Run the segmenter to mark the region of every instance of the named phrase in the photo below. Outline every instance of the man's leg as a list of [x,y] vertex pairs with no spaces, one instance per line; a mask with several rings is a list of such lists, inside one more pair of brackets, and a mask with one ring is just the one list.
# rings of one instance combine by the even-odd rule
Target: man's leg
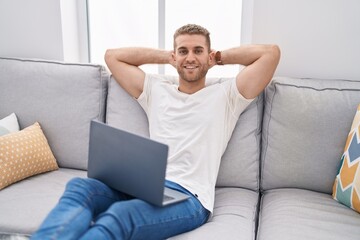
[[59,202],[46,218],[38,230],[31,238],[32,240],[39,239],[43,240],[50,239],[78,239],[83,233],[87,231],[90,226],[91,222],[95,216],[104,211],[113,203],[120,200],[124,200],[128,196],[124,196],[108,187],[104,184],[94,179],[80,178],[74,178],[68,182],[64,193]]
[[[83,235],[81,239],[150,239],[154,240],[159,239],[165,239],[172,236],[195,229],[205,223],[208,219],[209,213],[200,203],[197,198],[192,195],[188,200],[165,207],[158,207],[138,199],[127,201],[117,202],[111,205],[111,207],[97,218],[94,225]],[[174,189],[184,192],[189,193],[178,185]]]

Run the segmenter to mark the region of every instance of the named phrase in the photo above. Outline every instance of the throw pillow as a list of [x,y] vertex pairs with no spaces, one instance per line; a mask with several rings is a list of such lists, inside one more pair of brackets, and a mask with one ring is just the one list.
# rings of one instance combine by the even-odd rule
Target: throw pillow
[[336,177],[333,187],[333,198],[343,204],[353,209],[358,212],[360,212],[360,149],[360,105],[359,105],[352,124],[351,129],[345,144],[344,152],[341,159],[341,164],[338,175]]
[[0,190],[16,182],[37,174],[58,169],[58,166],[51,150],[40,126],[38,122],[20,131],[2,136],[0,138]]
[[8,116],[2,119],[0,119],[0,136],[2,136],[6,134],[14,132],[19,131],[19,126],[17,118],[14,112]]

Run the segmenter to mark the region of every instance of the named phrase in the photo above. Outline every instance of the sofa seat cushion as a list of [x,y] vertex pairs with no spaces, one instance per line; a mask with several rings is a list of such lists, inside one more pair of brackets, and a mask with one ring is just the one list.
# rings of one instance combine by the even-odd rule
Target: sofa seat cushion
[[296,240],[312,239],[313,240],[321,240],[325,239],[330,240],[348,240],[359,239],[360,233],[360,214],[343,205],[332,199],[332,195],[307,190],[295,189],[277,189],[267,191],[263,194],[260,206],[259,224],[258,233],[258,240],[277,240],[281,239]]
[[31,234],[36,230],[50,211],[58,201],[64,190],[66,184],[71,178],[79,176],[82,177],[86,177],[86,171],[61,168],[59,170],[42,174],[28,178],[10,186],[0,191],[0,235],[11,234]]
[[223,239],[230,240],[234,239],[251,240],[255,239],[255,233],[257,217],[258,193],[253,191],[239,188],[217,188],[216,192],[214,212],[213,215],[206,224],[190,232],[182,234],[170,239],[173,240],[181,240],[190,239],[188,240],[199,239],[216,240]]

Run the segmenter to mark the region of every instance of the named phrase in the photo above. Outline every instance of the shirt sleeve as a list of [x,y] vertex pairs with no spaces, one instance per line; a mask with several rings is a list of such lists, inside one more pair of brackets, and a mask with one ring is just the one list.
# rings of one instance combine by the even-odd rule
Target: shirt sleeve
[[137,100],[139,104],[144,110],[147,114],[148,112],[149,107],[150,103],[149,102],[151,98],[152,79],[150,74],[146,74],[145,76],[143,90],[141,94],[140,95]]
[[246,108],[254,99],[247,99],[243,96],[241,94],[238,90],[236,83],[236,78],[232,78],[227,81],[223,81],[221,84],[228,97],[228,103],[233,115],[233,117],[237,119],[240,115]]

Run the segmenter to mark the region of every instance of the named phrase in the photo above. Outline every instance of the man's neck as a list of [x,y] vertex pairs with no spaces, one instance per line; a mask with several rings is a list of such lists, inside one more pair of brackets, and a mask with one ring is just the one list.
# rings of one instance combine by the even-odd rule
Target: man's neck
[[205,87],[205,79],[197,81],[191,81],[191,82],[180,79],[179,82],[179,86],[178,90],[181,92],[188,94],[193,94],[202,89]]

